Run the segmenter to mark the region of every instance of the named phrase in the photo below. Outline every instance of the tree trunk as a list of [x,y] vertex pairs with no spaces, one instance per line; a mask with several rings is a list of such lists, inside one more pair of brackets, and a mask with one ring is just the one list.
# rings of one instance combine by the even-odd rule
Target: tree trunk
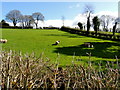
[[38,26],[38,19],[36,23],[35,21],[36,28],[37,30]]
[[17,23],[16,22],[18,21],[14,20],[13,19],[13,23],[14,27],[15,27]]
[[116,29],[117,23],[117,21],[113,27],[113,36],[115,36]]
[[15,24],[17,23],[13,22],[14,27],[17,25]]
[[86,32],[87,36],[89,35],[90,25],[90,13],[87,19],[87,34]]

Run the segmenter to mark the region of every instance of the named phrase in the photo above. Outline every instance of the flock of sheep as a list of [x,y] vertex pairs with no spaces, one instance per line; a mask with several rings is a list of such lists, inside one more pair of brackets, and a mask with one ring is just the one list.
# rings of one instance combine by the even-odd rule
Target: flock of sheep
[[[89,42],[85,42],[84,45],[86,47],[91,48],[95,47]],[[0,43],[7,43],[7,39],[0,39]],[[53,44],[51,45],[57,45],[61,42],[59,41],[57,41]]]
[[0,43],[7,43],[7,39],[0,39]]
[[[92,43],[88,42],[86,42],[82,45],[85,47],[92,48],[94,47]],[[51,45],[57,45],[61,42],[59,41],[57,41],[53,44]]]

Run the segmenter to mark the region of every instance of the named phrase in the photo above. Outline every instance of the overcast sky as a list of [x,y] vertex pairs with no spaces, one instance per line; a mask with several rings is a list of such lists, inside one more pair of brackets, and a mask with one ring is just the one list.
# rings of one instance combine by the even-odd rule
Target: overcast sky
[[[22,11],[20,12],[24,15],[32,15],[32,13],[36,12],[40,12],[44,15],[45,19],[46,24],[47,23],[50,23],[54,21],[55,21],[59,22],[60,19],[61,21],[61,17],[64,16],[65,18],[65,20],[69,21],[69,23],[75,19],[80,15],[78,14],[82,14],[84,11],[85,4],[86,5],[91,5],[93,7],[94,13],[95,14],[104,14],[108,13],[117,17],[118,15],[117,16],[118,8],[118,2],[107,2],[109,1],[103,2],[14,2],[14,1],[15,0],[11,0],[9,1],[13,1],[13,2],[7,2],[8,0],[5,2],[6,1],[2,0],[3,1],[1,5],[2,9],[2,13],[0,19],[5,19],[6,14],[10,11],[13,10],[17,10]],[[32,0],[28,0],[30,1]],[[57,22],[53,22],[55,23]]]

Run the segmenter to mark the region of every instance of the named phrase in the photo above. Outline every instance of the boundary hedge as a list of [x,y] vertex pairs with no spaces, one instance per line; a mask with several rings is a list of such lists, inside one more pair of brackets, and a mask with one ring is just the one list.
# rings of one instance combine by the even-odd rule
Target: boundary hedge
[[[97,33],[97,37],[94,31],[90,31],[88,36],[99,38],[106,39],[119,41],[120,39],[120,35],[116,35],[114,36],[111,34],[99,33],[101,32]],[[74,28],[62,27],[61,26],[61,30],[64,31],[69,32],[73,34],[75,34],[87,36],[87,33],[86,35],[87,31],[75,29]]]

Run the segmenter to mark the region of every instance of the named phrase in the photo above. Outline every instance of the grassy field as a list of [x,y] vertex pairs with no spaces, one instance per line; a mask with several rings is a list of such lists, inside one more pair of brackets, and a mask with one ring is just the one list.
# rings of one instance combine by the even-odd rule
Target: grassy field
[[[72,34],[58,30],[47,30],[23,29],[2,29],[2,38],[4,38],[8,40],[8,42],[2,45],[3,50],[10,50],[20,51],[24,54],[25,53],[30,53],[34,52],[38,56],[41,54],[43,54],[44,58],[48,57],[51,61],[52,62],[58,61],[61,65],[71,64],[72,62],[77,63],[85,63],[89,61],[87,60],[90,60],[94,62],[100,61],[100,60],[104,61],[108,60],[109,61],[113,61],[117,60],[115,58],[116,55],[119,59],[120,57],[120,42],[113,41],[107,40],[98,39],[89,37],[81,36],[73,34]],[[82,46],[83,43],[84,45],[84,42],[92,42],[94,46],[94,48],[87,48]],[[60,40],[61,41],[59,45],[57,46],[52,46],[53,42],[54,44],[56,40]],[[91,57],[88,57],[90,56],[86,53],[91,53]]]

